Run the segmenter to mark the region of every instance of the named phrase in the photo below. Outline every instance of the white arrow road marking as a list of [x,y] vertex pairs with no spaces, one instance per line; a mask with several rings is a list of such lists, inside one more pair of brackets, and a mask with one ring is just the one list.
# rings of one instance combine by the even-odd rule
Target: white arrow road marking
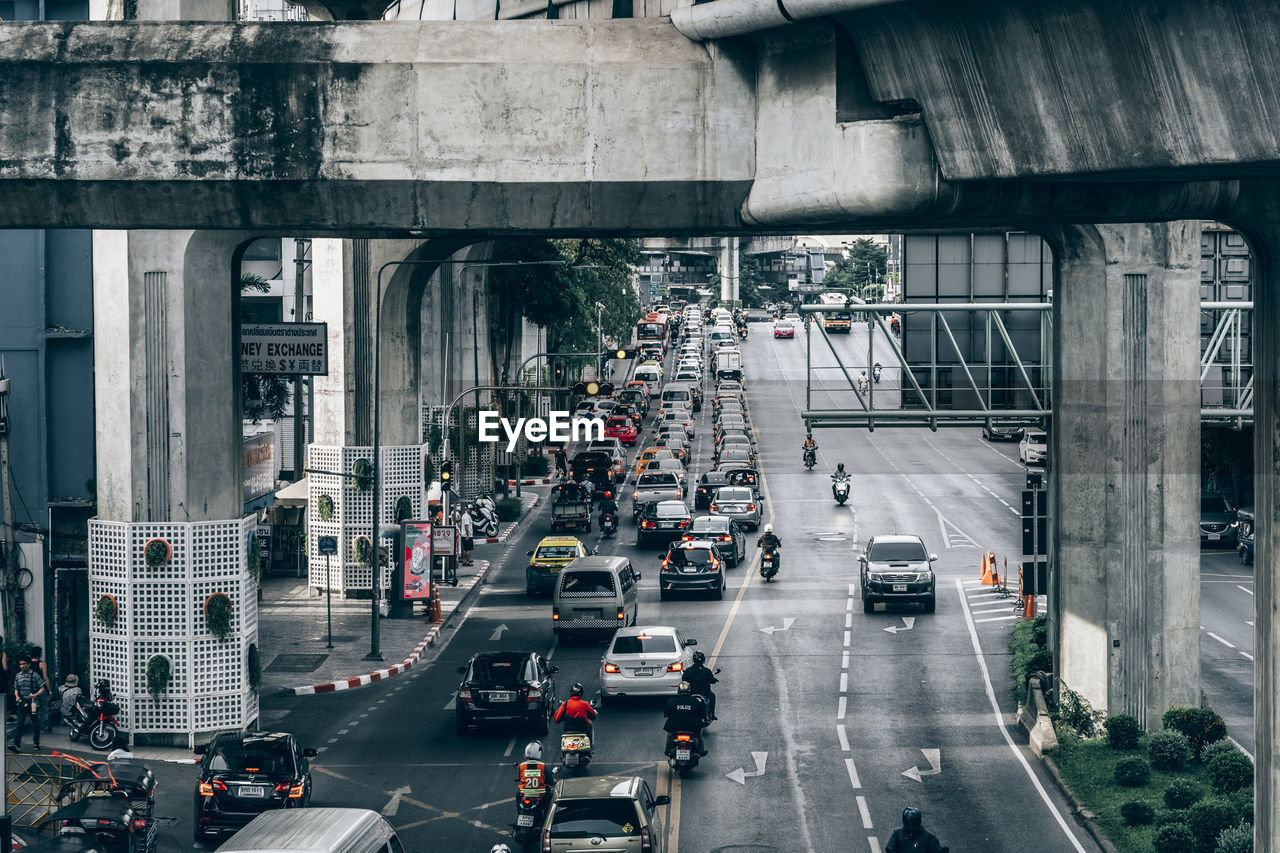
[[738,768],[725,775],[732,780],[740,784],[745,785],[745,778],[762,776],[765,771],[766,762],[768,753],[763,751],[752,751],[751,754],[757,769],[753,772],[745,772],[742,768]]
[[795,618],[789,617],[783,618],[783,624],[781,627],[771,626],[759,629],[763,632],[772,636],[776,632],[789,630],[795,622]]
[[941,534],[947,548],[967,547],[980,548],[977,542],[971,537],[962,531],[953,523],[944,517],[942,513],[934,507],[937,516]]
[[905,771],[902,771],[902,775],[907,776],[919,782],[923,776],[935,775],[941,773],[940,760],[940,749],[926,749],[922,748],[921,751],[930,765],[931,769],[922,771],[918,767],[914,766]]
[[490,641],[499,641],[504,631],[510,630],[505,624],[500,624],[494,631],[490,637]]
[[456,710],[456,705],[457,691],[453,691],[453,692],[449,701],[444,707],[443,710]]
[[392,792],[388,792],[391,796],[391,798],[381,811],[381,815],[389,817],[396,816],[400,803],[402,797],[411,793],[411,788],[408,786],[404,786]]
[[904,623],[904,626],[892,626],[882,629],[883,631],[895,634],[895,635],[901,631],[908,631],[913,629],[915,617],[907,617],[901,617]]

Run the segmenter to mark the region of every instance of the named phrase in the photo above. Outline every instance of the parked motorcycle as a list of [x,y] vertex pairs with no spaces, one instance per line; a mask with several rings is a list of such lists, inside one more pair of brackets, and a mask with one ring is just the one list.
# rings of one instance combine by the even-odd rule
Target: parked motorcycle
[[760,567],[760,576],[770,583],[776,575],[779,569],[780,559],[777,549],[767,549],[762,553]]
[[832,475],[833,482],[833,496],[839,505],[844,505],[849,497],[850,489],[850,478],[846,473],[839,475]]
[[109,682],[105,679],[99,679],[95,684],[95,696],[92,700],[81,698],[77,700],[69,728],[69,736],[72,741],[78,741],[83,737],[87,737],[92,748],[104,751],[113,748],[118,738],[118,721],[116,716],[119,712],[119,705],[114,702]]
[[698,765],[702,748],[702,740],[699,733],[691,732],[673,732],[670,737],[670,746],[666,754],[670,768],[683,776]]
[[816,454],[816,450],[813,448],[805,448],[804,453],[804,464],[807,470],[811,470],[815,466],[817,461]]

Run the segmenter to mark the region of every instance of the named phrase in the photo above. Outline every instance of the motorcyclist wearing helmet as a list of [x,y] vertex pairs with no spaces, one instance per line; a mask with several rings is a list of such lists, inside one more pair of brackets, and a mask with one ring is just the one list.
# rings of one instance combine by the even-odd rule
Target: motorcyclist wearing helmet
[[832,489],[833,498],[836,496],[836,484],[849,478],[848,471],[847,473],[843,462],[840,463],[838,463],[836,471],[831,475],[830,475],[833,482]]
[[605,490],[599,504],[599,509],[602,516],[606,514],[613,514],[616,518],[618,511],[618,506],[612,490]]
[[916,806],[907,806],[902,813],[903,827],[894,831],[885,848],[885,853],[913,853],[917,851],[924,853],[942,853],[943,848],[936,837],[922,827],[922,812]]
[[508,845],[499,843],[495,845],[491,848],[490,853],[513,853]]
[[539,811],[545,809],[549,793],[547,767],[542,761],[542,744],[538,741],[530,741],[524,751],[525,760],[517,765],[517,798],[534,800]]
[[686,681],[681,681],[677,689],[677,695],[668,700],[664,709],[664,730],[668,733],[666,748],[668,754],[674,747],[674,737],[677,732],[692,733],[697,739],[699,754],[705,756],[707,751],[702,746],[701,734],[709,713],[706,701],[699,695],[692,692],[690,684]]
[[816,454],[817,445],[814,439],[811,431],[807,431],[806,437],[802,446],[802,456],[807,459],[809,453],[812,452]]
[[771,524],[766,524],[762,534],[757,541],[757,545],[765,550],[776,550],[780,548],[781,542],[780,538],[773,533],[773,528]]
[[598,713],[594,706],[581,698],[584,690],[582,683],[576,683],[571,686],[570,696],[558,707],[553,716],[553,722],[562,723],[564,732],[573,732],[585,734],[590,734],[592,729],[592,721],[597,717]]
[[702,651],[695,651],[692,656],[693,665],[685,671],[684,681],[690,685],[692,693],[702,696],[708,705],[708,715],[711,720],[717,719],[715,712],[716,708],[716,697],[711,688],[712,684],[719,683],[713,671],[705,665],[706,657]]

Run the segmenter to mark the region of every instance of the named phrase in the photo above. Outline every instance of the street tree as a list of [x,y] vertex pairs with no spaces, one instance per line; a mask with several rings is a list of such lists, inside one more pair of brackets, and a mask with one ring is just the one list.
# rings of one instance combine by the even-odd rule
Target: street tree
[[852,291],[856,295],[869,301],[878,301],[883,293],[883,283],[886,277],[888,256],[884,247],[867,238],[859,238],[849,245],[848,253],[827,272],[824,279],[824,289]]
[[[241,373],[242,417],[256,424],[265,419],[277,422],[283,418],[289,406],[291,395],[290,383],[287,377],[271,374]],[[245,273],[240,277],[240,293],[268,293],[271,285],[261,276]],[[240,323],[252,322],[246,305],[241,299],[240,308]]]

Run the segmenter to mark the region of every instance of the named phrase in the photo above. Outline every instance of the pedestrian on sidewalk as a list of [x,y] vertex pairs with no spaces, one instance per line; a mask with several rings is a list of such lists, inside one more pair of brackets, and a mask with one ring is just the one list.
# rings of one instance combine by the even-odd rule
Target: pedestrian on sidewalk
[[64,683],[60,688],[60,710],[62,721],[69,726],[74,718],[76,703],[83,694],[78,684],[78,676],[73,673],[67,675]]
[[[52,684],[48,672],[47,666],[43,660],[42,647],[33,645],[31,652],[31,661],[32,669],[40,674],[47,686]],[[51,732],[50,713],[51,689],[46,689],[45,693],[39,699],[39,714],[43,730],[47,732]]]
[[467,566],[472,566],[472,561],[471,554],[474,543],[473,539],[474,535],[474,522],[469,511],[462,513],[459,525],[462,539],[461,546],[462,556],[461,554],[462,565]]
[[24,655],[19,658],[19,671],[14,677],[13,695],[16,702],[16,718],[13,739],[9,747],[11,752],[18,752],[21,748],[21,740],[25,721],[30,718],[32,725],[32,739],[35,750],[39,751],[41,727],[39,716],[39,696],[47,692],[47,684],[36,670],[32,669],[30,656]]

